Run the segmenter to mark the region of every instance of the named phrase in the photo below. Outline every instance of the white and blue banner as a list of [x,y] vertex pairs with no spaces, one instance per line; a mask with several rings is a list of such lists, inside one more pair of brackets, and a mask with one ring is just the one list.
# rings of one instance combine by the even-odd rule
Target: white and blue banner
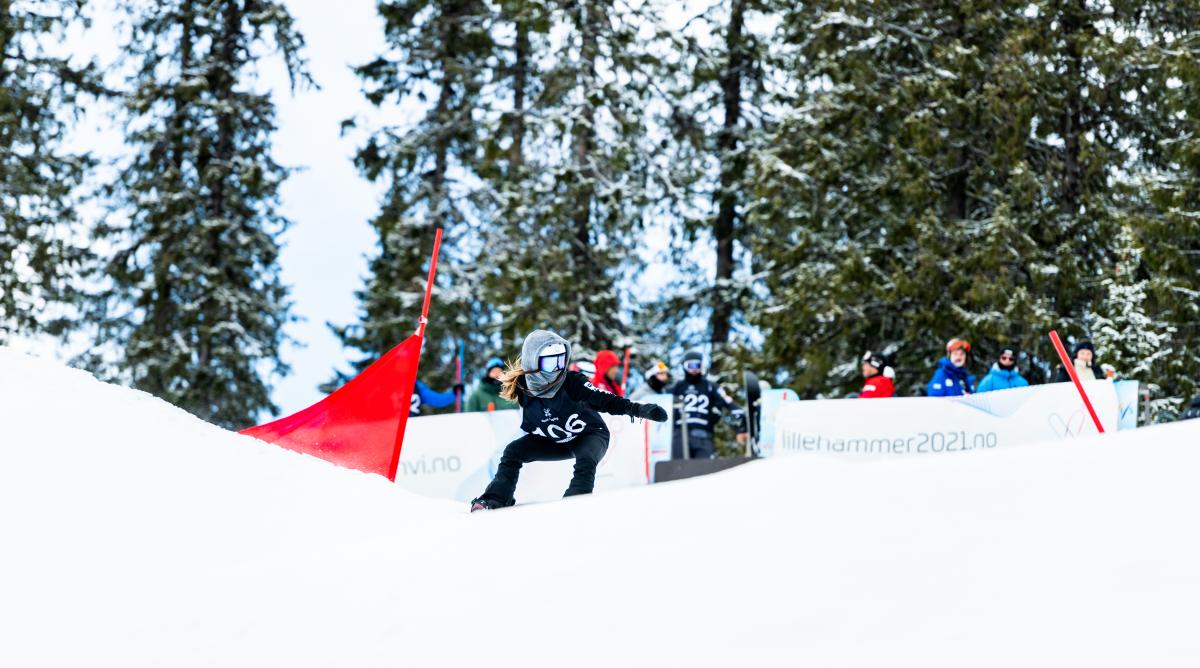
[[1119,422],[1119,431],[1138,428],[1139,414],[1139,390],[1140,384],[1136,381],[1117,381],[1114,383],[1118,398],[1120,415]]
[[[1074,438],[1098,433],[1073,383],[1058,383],[951,398],[906,398],[799,401],[782,403],[775,420],[774,455],[822,453],[853,457],[888,457],[963,452]],[[1085,382],[1084,387],[1106,431],[1117,431],[1122,415],[1118,385],[1108,381]],[[1133,402],[1133,421],[1136,425],[1136,401]]]
[[[1096,432],[1073,384],[1061,383],[954,398],[909,398],[800,401],[792,390],[774,389],[763,392],[760,452],[764,457],[793,454],[822,453],[860,457],[900,456],[959,452],[1078,437]],[[479,495],[490,481],[506,444],[521,435],[519,410],[427,416],[409,419],[395,482],[406,489],[428,496],[467,501]],[[597,470],[597,492],[651,483],[655,463],[671,458],[671,424],[630,420],[626,417],[604,416],[611,434],[609,449]],[[1107,431],[1137,426],[1137,383],[1097,381],[1084,384]],[[516,493],[517,502],[545,501],[560,498],[573,475],[573,459],[524,465]],[[671,410],[670,395],[655,395],[644,400]]]

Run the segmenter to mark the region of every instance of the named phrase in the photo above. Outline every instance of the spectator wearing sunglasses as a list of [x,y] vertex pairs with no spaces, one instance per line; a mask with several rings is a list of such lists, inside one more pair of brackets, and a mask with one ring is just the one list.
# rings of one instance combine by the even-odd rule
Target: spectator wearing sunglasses
[[685,424],[687,429],[689,457],[695,459],[714,458],[715,454],[714,432],[723,415],[728,415],[733,420],[739,442],[743,442],[746,437],[743,413],[719,387],[705,376],[703,356],[699,351],[691,351],[684,356],[683,363],[684,377],[674,385],[671,391],[675,407],[672,443],[672,457],[678,459],[683,457],[683,428]]
[[928,396],[933,397],[948,397],[968,395],[974,391],[975,383],[975,377],[969,374],[966,367],[971,347],[969,342],[963,339],[953,338],[946,345],[946,356],[939,360],[933,377],[927,386]]
[[1025,387],[1029,385],[1028,381],[1020,374],[1017,368],[1017,352],[1012,348],[1004,348],[990,370],[979,383],[977,392],[981,393],[993,391]]
[[864,386],[858,398],[889,398],[894,396],[894,371],[882,354],[869,351],[863,355],[861,369],[864,379]]
[[663,422],[667,420],[667,412],[658,405],[634,403],[622,397],[598,389],[579,372],[568,370],[570,359],[570,343],[553,332],[538,330],[529,334],[524,341],[519,364],[511,365],[501,376],[501,397],[518,403],[522,412],[521,430],[526,433],[506,446],[494,477],[482,495],[472,501],[471,512],[512,506],[515,502],[513,497],[522,464],[541,461],[575,460],[573,477],[564,496],[592,493],[594,487],[596,470],[608,447],[610,434],[599,412]]
[[619,380],[622,369],[620,359],[614,351],[608,350],[602,350],[597,353],[595,361],[595,372],[591,379],[592,384],[597,388],[619,396],[624,396],[624,391]]

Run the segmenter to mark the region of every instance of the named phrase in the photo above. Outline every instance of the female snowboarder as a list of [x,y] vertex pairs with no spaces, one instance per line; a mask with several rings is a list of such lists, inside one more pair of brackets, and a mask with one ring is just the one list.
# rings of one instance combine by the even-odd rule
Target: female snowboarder
[[511,364],[501,378],[501,397],[518,402],[523,413],[521,427],[526,434],[506,445],[495,476],[482,495],[472,501],[471,511],[501,508],[515,504],[513,496],[521,466],[529,462],[575,459],[574,474],[564,497],[593,492],[597,467],[608,448],[609,432],[597,411],[662,422],[667,420],[666,411],[658,405],[634,403],[622,397],[597,389],[579,372],[568,371],[571,350],[569,342],[552,332],[537,329],[525,338],[519,364]]

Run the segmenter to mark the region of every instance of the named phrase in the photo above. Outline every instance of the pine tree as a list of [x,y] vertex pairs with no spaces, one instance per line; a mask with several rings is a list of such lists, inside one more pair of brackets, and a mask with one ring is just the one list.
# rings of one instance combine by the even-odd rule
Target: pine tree
[[1143,270],[1142,250],[1137,246],[1132,229],[1123,227],[1114,241],[1118,256],[1114,274],[1103,279],[1102,285],[1106,293],[1103,303],[1103,312],[1095,314],[1087,324],[1095,343],[1104,354],[1102,362],[1109,363],[1119,370],[1122,378],[1154,382],[1163,366],[1163,361],[1174,354],[1170,344],[1178,329],[1170,323],[1156,320],[1147,313],[1149,280],[1138,275]]
[[74,280],[80,275],[91,256],[77,235],[79,190],[94,162],[88,155],[69,152],[62,147],[70,122],[80,116],[83,97],[101,93],[96,69],[91,63],[79,65],[49,47],[63,41],[66,29],[82,19],[83,0],[64,0],[35,3],[1,0],[0,5],[0,344],[12,333],[63,332],[73,318],[71,309],[81,297]]
[[[532,328],[552,327],[587,351],[622,345],[626,339],[622,315],[621,280],[638,265],[634,249],[646,215],[663,191],[650,129],[663,66],[661,21],[648,4],[628,5],[601,0],[558,1],[508,3],[505,18],[515,36],[504,55],[508,74],[499,80],[509,97],[502,113],[492,114],[492,127],[509,153],[490,151],[491,163],[479,171],[487,180],[483,194],[494,199],[490,223],[483,232],[486,266],[483,293],[496,309],[502,338],[509,347]],[[561,43],[549,41],[550,34],[562,35]]]
[[1036,3],[999,2],[971,8],[948,2],[826,2],[795,7],[784,22],[785,35],[796,45],[794,98],[768,143],[774,147],[757,161],[761,185],[754,211],[765,232],[755,248],[770,296],[753,317],[765,332],[764,350],[807,394],[847,392],[857,384],[852,363],[862,351],[899,343],[898,386],[903,393],[921,387],[946,338],[964,335],[975,341],[978,359],[989,362],[999,345],[1015,345],[1028,351],[1033,380],[1044,379],[1053,365],[1045,334],[1053,326],[1070,335],[1087,335],[1086,324],[1106,298],[1105,276],[1112,276],[1118,230],[1143,207],[1129,178],[1167,137],[1143,129],[1131,100],[1146,82],[1143,60],[1152,47],[1122,36],[1137,33],[1136,18],[1149,3],[1115,12],[1083,0]]
[[794,95],[781,101],[790,107],[765,143],[775,149],[759,154],[755,227],[764,229],[754,249],[771,298],[752,318],[766,330],[765,353],[790,373],[799,390],[807,394],[856,390],[856,362],[861,353],[899,342],[899,387],[909,390],[923,382],[923,367],[935,358],[943,340],[966,332],[971,315],[962,305],[981,267],[965,266],[959,259],[986,241],[980,237],[997,170],[988,162],[1010,123],[1020,121],[1007,98],[995,95],[988,82],[1001,75],[1014,8],[999,2],[973,13],[950,3],[828,3],[799,7],[786,15],[782,31],[797,47],[791,66]]
[[[360,369],[413,333],[420,312],[434,232],[439,226],[445,231],[422,373],[427,382],[449,382],[458,341],[469,340],[471,350],[487,349],[486,339],[478,334],[488,315],[477,295],[475,268],[477,218],[470,197],[480,133],[477,117],[482,104],[480,96],[489,70],[487,60],[494,48],[489,28],[489,9],[482,0],[395,0],[377,5],[384,22],[389,51],[355,70],[372,105],[414,105],[420,107],[420,118],[410,123],[391,125],[374,131],[356,156],[355,163],[366,178],[387,185],[380,213],[371,222],[379,237],[379,253],[371,262],[367,284],[356,295],[361,305],[360,322],[334,329],[345,345],[364,354],[355,366]],[[324,390],[346,379],[341,373]],[[351,129],[356,122],[348,120],[344,126]]]
[[[1146,287],[1141,309],[1149,322],[1144,327],[1153,332],[1174,331],[1152,352],[1153,342],[1139,341],[1143,352],[1154,359],[1149,371],[1139,378],[1151,384],[1153,404],[1166,409],[1151,419],[1168,417],[1200,391],[1200,22],[1200,3],[1190,1],[1170,4],[1150,3],[1137,7],[1135,36],[1139,54],[1139,95],[1130,98],[1131,114],[1140,132],[1139,155],[1146,166],[1136,177],[1135,188],[1144,203],[1143,213],[1130,221],[1133,244],[1139,252],[1139,261],[1128,279]],[[1130,374],[1130,370],[1117,366],[1118,375]]]
[[554,24],[555,0],[503,0],[490,30],[496,37],[496,56],[500,65],[493,70],[489,87],[490,95],[477,170],[482,183],[479,199],[488,221],[480,231],[483,242],[478,262],[481,296],[492,306],[491,322],[481,324],[491,334],[496,349],[513,358],[524,336],[533,328],[555,326],[521,302],[528,298],[513,287],[514,282],[524,282],[541,274],[526,245],[533,241],[531,221],[526,220],[532,199],[529,185],[537,178],[537,155],[527,155],[529,146],[540,138],[540,106],[545,90],[544,69],[551,47],[549,32]]
[[[669,125],[675,145],[671,182],[687,194],[678,205],[675,258],[691,281],[679,291],[710,319],[707,340],[718,350],[729,341],[748,287],[746,279],[735,280],[735,270],[744,264],[746,195],[753,190],[748,164],[758,147],[750,141],[761,135],[753,132],[766,114],[766,72],[770,65],[769,42],[750,29],[749,22],[774,12],[773,3],[757,0],[721,0],[687,23],[693,31],[684,34],[681,56],[687,71],[683,89],[676,94]],[[703,239],[714,244],[712,281],[700,267],[711,263],[697,261],[696,245]],[[708,206],[692,213],[687,208],[706,200]],[[685,311],[676,303],[674,311]]]
[[135,71],[124,103],[129,117],[127,140],[136,150],[113,189],[127,221],[103,226],[98,233],[116,248],[106,269],[111,285],[101,304],[99,343],[119,348],[116,376],[214,423],[233,428],[252,425],[263,411],[274,411],[265,374],[287,372],[279,356],[284,324],[291,318],[286,288],[279,279],[278,236],[288,223],[278,212],[278,187],[289,171],[269,158],[275,111],[269,95],[253,90],[250,71],[268,47],[281,54],[294,83],[309,81],[301,54],[303,42],[283,4],[272,0],[174,0],[167,2],[125,4],[134,26],[126,52]]

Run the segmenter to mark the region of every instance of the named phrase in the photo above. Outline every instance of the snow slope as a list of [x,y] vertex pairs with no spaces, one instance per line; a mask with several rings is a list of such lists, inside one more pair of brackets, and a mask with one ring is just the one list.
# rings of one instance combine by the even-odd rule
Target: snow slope
[[0,666],[681,666],[1195,666],[1200,660],[1200,539],[1195,528],[1200,502],[1200,421],[1069,443],[875,462],[799,457],[762,461],[710,477],[471,516],[461,504],[415,497],[378,478],[351,471],[211,427],[150,396],[97,382],[86,374],[0,348]]

